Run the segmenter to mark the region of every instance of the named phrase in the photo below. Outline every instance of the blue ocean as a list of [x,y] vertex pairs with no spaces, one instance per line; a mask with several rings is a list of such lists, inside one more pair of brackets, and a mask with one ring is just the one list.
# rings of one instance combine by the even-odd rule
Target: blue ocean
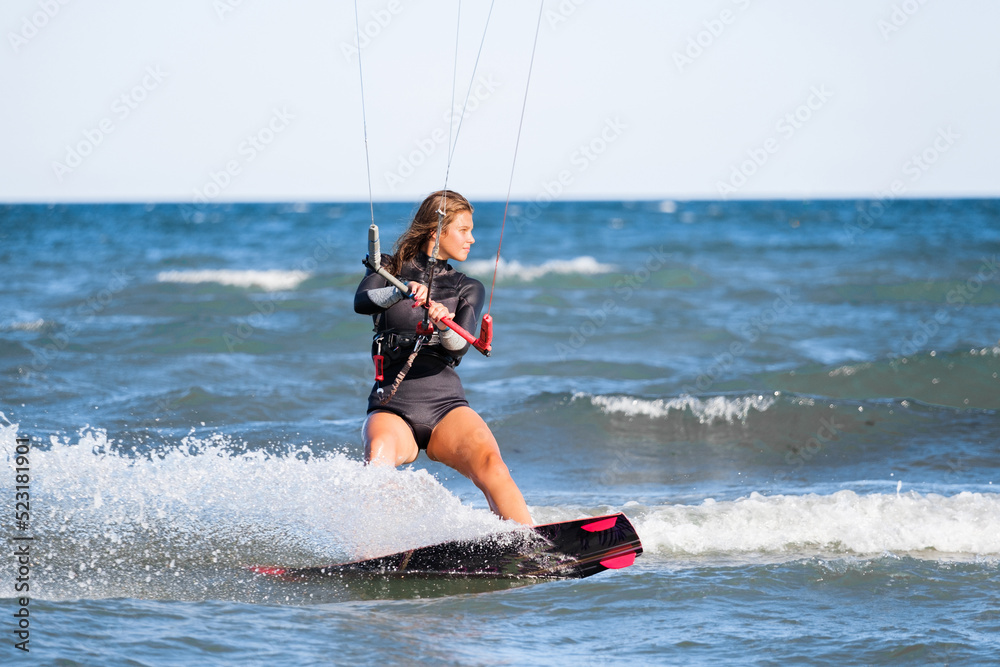
[[[0,210],[0,433],[4,552],[0,562],[0,663],[48,665],[295,665],[346,664],[545,665],[655,664],[978,665],[1000,663],[1000,200],[707,201],[521,202],[510,206],[491,305],[495,337],[490,359],[470,352],[459,368],[471,404],[488,421],[538,524],[623,511],[636,527],[645,550],[633,566],[578,580],[279,580],[248,572],[246,565],[323,565],[506,530],[470,481],[424,457],[399,471],[363,467],[360,431],[372,378],[371,319],[352,312],[371,215],[367,203],[1,205]],[[504,203],[476,202],[476,245],[461,269],[491,286]],[[392,202],[373,209],[385,246],[403,230],[416,206]]]

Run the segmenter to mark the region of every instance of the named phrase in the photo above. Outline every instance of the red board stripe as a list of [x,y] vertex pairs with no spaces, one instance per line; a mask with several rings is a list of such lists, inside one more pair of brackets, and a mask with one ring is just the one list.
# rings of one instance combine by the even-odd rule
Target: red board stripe
[[274,576],[280,576],[286,572],[286,568],[261,566],[253,566],[248,569],[252,572],[259,574]]
[[636,556],[636,552],[631,552],[629,553],[601,560],[600,564],[609,569],[618,569],[630,566],[634,563]]
[[596,532],[609,529],[615,526],[617,520],[617,516],[613,516],[580,526],[582,529],[589,532]]

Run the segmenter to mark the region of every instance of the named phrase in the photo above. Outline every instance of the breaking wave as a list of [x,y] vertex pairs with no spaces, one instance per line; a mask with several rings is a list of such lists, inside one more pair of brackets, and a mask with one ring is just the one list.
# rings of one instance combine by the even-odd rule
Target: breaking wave
[[308,272],[297,270],[286,271],[280,270],[225,270],[164,271],[157,274],[158,282],[197,284],[202,283],[216,283],[224,285],[248,288],[257,287],[267,291],[279,291],[295,289],[310,276]]
[[701,398],[690,396],[684,396],[666,399],[646,399],[630,396],[609,396],[578,393],[573,396],[573,400],[587,400],[607,414],[620,414],[626,416],[644,416],[652,418],[664,418],[673,413],[686,413],[692,415],[701,424],[720,422],[733,423],[737,421],[745,423],[751,411],[762,413],[774,405],[776,398],[771,395],[727,396],[716,396]]
[[466,262],[463,270],[470,275],[481,276],[492,276],[495,265],[497,269],[497,279],[530,282],[551,274],[560,275],[597,275],[610,273],[615,271],[617,267],[613,265],[598,262],[593,256],[583,256],[568,260],[550,260],[538,265],[523,264],[517,261],[508,261],[501,258],[497,265],[494,260],[478,260]]
[[804,557],[815,555],[878,555],[888,552],[935,559],[945,555],[994,557],[1000,555],[1000,494],[963,492],[952,496],[899,491],[895,494],[858,494],[848,489],[830,495],[764,496],[756,493],[734,501],[704,500],[700,505],[677,505],[631,509],[639,517],[635,522],[647,550],[663,555],[705,555],[766,553]]

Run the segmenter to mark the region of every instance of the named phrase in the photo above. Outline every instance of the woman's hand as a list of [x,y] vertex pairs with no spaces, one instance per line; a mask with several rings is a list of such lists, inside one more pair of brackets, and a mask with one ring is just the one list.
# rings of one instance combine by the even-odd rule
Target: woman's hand
[[412,281],[407,283],[411,295],[413,295],[415,299],[415,306],[418,304],[422,304],[426,301],[428,293],[427,286],[415,281]]
[[442,304],[432,301],[429,304],[428,312],[429,318],[439,330],[444,330],[448,327],[439,321],[443,318],[453,319],[455,314],[448,311],[447,307]]
[[[451,319],[455,318],[455,313],[449,312],[446,306],[430,300],[428,311],[429,318],[439,330],[443,330],[448,327],[440,323],[440,319],[445,317]],[[427,304],[427,286],[417,282],[412,281],[406,284],[411,293],[415,298],[413,305],[414,308]]]

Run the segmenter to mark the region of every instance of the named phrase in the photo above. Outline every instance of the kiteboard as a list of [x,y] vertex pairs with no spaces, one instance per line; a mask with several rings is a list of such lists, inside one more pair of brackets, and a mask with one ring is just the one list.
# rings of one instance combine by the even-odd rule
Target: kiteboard
[[623,513],[609,515],[533,526],[529,529],[437,544],[370,559],[318,567],[289,568],[269,566],[250,566],[249,571],[288,580],[355,575],[383,577],[434,577],[509,578],[524,577],[547,578],[582,578],[610,569],[629,567],[643,551],[640,540],[633,526]]

